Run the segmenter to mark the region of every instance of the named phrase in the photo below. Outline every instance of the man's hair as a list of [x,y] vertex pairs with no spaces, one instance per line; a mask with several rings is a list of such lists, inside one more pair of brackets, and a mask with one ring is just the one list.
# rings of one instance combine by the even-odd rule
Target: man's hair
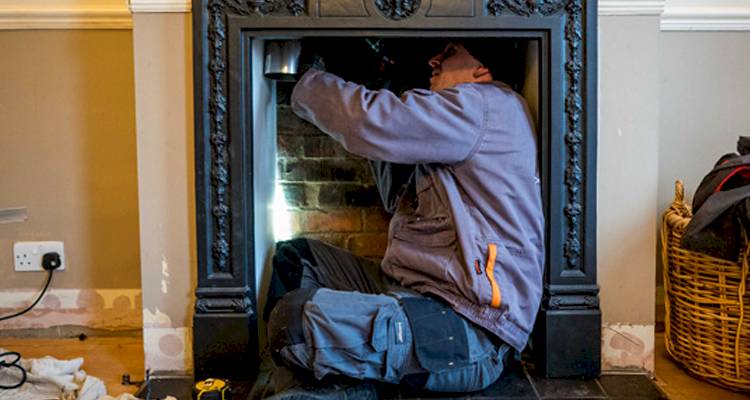
[[463,39],[456,42],[467,49],[470,54],[489,70],[495,80],[500,80],[503,74],[504,66],[504,62],[508,62],[509,59],[512,60],[512,55],[508,54],[504,54],[506,46],[500,46],[496,40],[488,39]]

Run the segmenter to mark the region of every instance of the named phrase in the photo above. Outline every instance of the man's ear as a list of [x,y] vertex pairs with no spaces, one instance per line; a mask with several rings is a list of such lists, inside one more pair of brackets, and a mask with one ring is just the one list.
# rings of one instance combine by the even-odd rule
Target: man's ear
[[488,79],[490,82],[493,78],[491,74],[490,70],[483,65],[479,65],[474,69],[473,73],[473,77],[478,80],[483,81],[487,81]]

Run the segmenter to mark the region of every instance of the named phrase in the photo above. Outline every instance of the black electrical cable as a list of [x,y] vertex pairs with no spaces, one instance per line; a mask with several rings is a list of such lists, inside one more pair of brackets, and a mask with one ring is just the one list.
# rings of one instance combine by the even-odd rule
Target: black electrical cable
[[[32,304],[22,311],[6,316],[0,317],[0,321],[2,321],[17,317],[26,313],[32,309],[42,299],[50,285],[52,279],[53,271],[61,265],[60,260],[60,254],[53,252],[44,254],[42,261],[42,265],[49,273],[43,289],[40,294]],[[27,379],[27,372],[19,363],[21,359],[20,352],[10,352],[0,353],[0,371],[4,368],[15,368],[21,371],[21,379],[19,383],[11,386],[0,384],[0,390],[10,390],[15,389],[23,385]],[[9,356],[16,358],[9,361],[4,360]]]
[[17,317],[24,314],[29,311],[39,302],[46,292],[48,288],[52,278],[53,270],[49,270],[48,278],[42,291],[35,301],[31,305],[25,309],[19,312],[6,316],[0,317],[0,321],[2,321]]
[[[15,368],[21,371],[21,378],[20,382],[14,385],[7,386],[0,383],[0,389],[6,390],[10,390],[15,389],[23,385],[26,381],[27,377],[27,373],[24,368],[19,365],[21,357],[18,352],[7,352],[3,353],[0,353],[0,371],[3,368]],[[5,358],[9,356],[16,358],[6,362]]]

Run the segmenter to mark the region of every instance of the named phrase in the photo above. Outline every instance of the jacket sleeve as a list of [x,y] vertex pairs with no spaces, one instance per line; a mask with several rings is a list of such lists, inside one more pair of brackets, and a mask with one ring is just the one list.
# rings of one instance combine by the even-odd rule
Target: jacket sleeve
[[363,86],[348,82],[334,75],[316,70],[311,70],[304,74],[293,90],[291,101],[293,111],[302,118],[312,123],[342,144],[347,151],[371,159],[406,164],[433,163],[458,163],[470,157],[479,145],[481,139],[484,110],[481,94],[469,84],[437,92],[416,89],[408,92],[400,98],[388,90],[369,90]]

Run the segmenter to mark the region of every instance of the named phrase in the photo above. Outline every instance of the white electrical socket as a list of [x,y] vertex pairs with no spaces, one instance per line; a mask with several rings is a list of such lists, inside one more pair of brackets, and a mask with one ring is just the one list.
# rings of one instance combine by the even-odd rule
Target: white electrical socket
[[61,265],[55,271],[65,270],[65,264],[64,247],[62,241],[39,241],[35,242],[14,242],[14,257],[15,271],[20,271],[24,272],[31,271],[46,271],[42,266],[42,259],[44,254],[50,252],[57,252],[60,256]]

